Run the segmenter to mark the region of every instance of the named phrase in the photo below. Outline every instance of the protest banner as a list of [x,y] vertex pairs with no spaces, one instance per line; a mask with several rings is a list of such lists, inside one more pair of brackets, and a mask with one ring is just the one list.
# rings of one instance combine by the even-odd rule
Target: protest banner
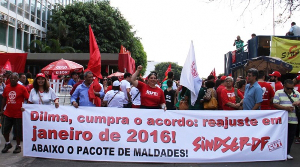
[[77,160],[98,161],[144,162],[185,163],[226,162],[264,161],[285,160],[287,155],[287,112],[278,110],[250,111],[183,111],[177,110],[170,111],[156,110],[97,107],[80,107],[76,109],[71,106],[60,106],[57,110],[54,106],[46,105],[25,104],[23,115],[23,136],[24,147],[23,152],[24,156]]

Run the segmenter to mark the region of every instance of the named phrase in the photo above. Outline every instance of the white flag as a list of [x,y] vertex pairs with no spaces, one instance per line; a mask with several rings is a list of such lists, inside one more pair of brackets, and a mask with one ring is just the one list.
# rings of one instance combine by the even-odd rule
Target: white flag
[[191,104],[193,107],[196,101],[202,84],[202,80],[200,79],[197,71],[197,67],[196,62],[194,49],[193,42],[191,42],[191,46],[184,65],[181,73],[180,82],[181,85],[187,87],[187,89],[189,89],[191,93]]

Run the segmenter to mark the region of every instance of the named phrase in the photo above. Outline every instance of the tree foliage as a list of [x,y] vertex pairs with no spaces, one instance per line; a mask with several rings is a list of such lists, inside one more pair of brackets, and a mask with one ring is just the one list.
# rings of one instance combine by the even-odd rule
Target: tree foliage
[[135,60],[137,65],[143,65],[145,68],[147,64],[147,55],[139,38],[135,36],[135,32],[132,32],[132,27],[118,9],[111,7],[109,1],[105,0],[94,3],[89,2],[85,3],[79,2],[63,7],[64,6],[59,6],[54,10],[48,25],[47,37],[59,40],[62,45],[73,47],[76,50],[80,50],[80,52],[89,53],[89,25],[91,25],[101,53],[118,53],[122,44],[125,47],[130,51],[132,56]]
[[33,53],[75,53],[75,52],[74,48],[67,46],[61,46],[60,42],[58,40],[54,39],[50,39],[49,41],[48,39],[46,43],[46,41],[36,40],[31,41],[30,46],[30,51]]
[[183,67],[178,65],[178,64],[171,62],[162,62],[156,65],[155,66],[155,70],[158,74],[158,79],[160,79],[162,81],[165,77],[165,73],[169,65],[170,63],[171,65],[171,69],[173,70],[171,70],[174,74],[174,79],[176,80],[180,80],[180,78],[181,72]]

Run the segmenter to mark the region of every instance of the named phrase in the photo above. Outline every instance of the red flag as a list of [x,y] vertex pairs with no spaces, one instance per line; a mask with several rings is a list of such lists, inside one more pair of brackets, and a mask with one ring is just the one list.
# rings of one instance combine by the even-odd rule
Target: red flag
[[101,106],[101,101],[100,97],[95,96],[94,91],[96,92],[100,92],[101,88],[101,87],[99,84],[98,78],[102,79],[101,70],[101,56],[100,51],[97,44],[94,34],[92,30],[91,25],[89,25],[89,34],[90,52],[90,58],[87,69],[84,71],[91,71],[96,78],[95,78],[88,91],[89,96],[89,100],[98,107]]
[[163,81],[161,82],[163,82],[168,79],[168,73],[171,72],[171,65],[170,63],[165,73],[165,77]]
[[90,60],[89,60],[87,69],[84,71],[91,71],[95,77],[102,79],[101,70],[101,56],[100,51],[97,44],[94,34],[92,30],[91,25],[89,25],[89,34],[90,52]]
[[4,65],[2,69],[1,73],[5,73],[7,71],[12,71],[11,62],[10,64],[9,58]]
[[215,68],[211,71],[210,75],[214,75],[212,76],[216,77]]
[[98,107],[102,106],[101,105],[101,99],[97,96],[94,94],[94,90],[96,92],[100,92],[101,88],[102,89],[100,85],[97,77],[96,77],[93,82],[90,86],[89,90],[88,91],[89,96],[89,100]]

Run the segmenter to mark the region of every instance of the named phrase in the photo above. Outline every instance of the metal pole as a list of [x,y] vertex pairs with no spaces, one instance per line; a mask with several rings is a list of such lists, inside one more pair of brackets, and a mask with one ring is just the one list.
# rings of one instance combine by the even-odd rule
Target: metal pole
[[274,0],[273,1],[273,36],[275,36],[275,25],[274,12],[275,14],[274,9]]

